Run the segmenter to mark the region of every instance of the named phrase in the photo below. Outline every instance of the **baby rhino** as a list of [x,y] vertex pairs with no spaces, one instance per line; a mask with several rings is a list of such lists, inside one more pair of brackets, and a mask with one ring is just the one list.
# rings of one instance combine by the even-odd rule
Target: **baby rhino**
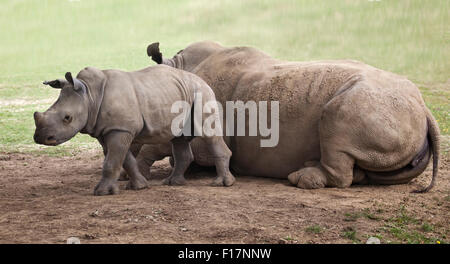
[[[189,141],[196,135],[205,143],[215,163],[218,175],[212,184],[230,186],[236,181],[228,169],[231,152],[220,135],[198,131],[207,121],[220,125],[219,115],[214,111],[215,97],[210,87],[201,79],[194,74],[163,65],[158,65],[133,72],[126,72],[118,70],[101,70],[90,67],[85,68],[74,79],[69,71],[64,78],[43,83],[62,90],[58,99],[45,113],[35,112],[34,116],[36,128],[34,136],[35,143],[55,146],[69,140],[79,132],[88,134],[97,139],[102,146],[105,157],[103,165],[102,178],[95,188],[94,195],[118,194],[117,180],[122,166],[131,178],[126,189],[141,189],[149,186],[146,180],[140,173],[135,159],[130,150],[131,143],[152,144],[166,144],[171,141],[174,160],[174,169],[164,183],[175,185],[185,183],[184,172],[193,160],[193,156]],[[200,111],[200,118],[193,118],[194,108],[206,106],[208,103],[210,111]],[[176,102],[184,102],[185,116],[176,111]],[[172,125],[173,121],[179,121],[176,126]]]

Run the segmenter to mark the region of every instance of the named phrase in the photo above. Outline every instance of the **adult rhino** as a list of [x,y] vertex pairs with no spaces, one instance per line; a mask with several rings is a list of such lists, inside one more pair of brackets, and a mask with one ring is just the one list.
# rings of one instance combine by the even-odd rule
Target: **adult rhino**
[[[215,104],[214,94],[209,86],[201,79],[194,74],[163,65],[159,65],[132,72],[126,72],[118,70],[101,70],[90,67],[83,69],[74,79],[69,71],[64,78],[43,83],[61,90],[58,100],[44,113],[34,112],[36,128],[34,139],[36,143],[47,145],[58,145],[72,138],[79,132],[88,134],[98,140],[103,148],[105,157],[101,179],[94,191],[94,195],[118,194],[117,180],[122,165],[130,177],[127,189],[141,189],[149,186],[146,180],[140,173],[135,159],[130,150],[130,144],[165,144],[171,146],[175,164],[172,174],[164,181],[168,184],[185,182],[183,174],[193,159],[189,143],[192,136],[184,130],[182,134],[173,135],[172,122],[179,115],[171,112],[173,103],[182,101],[189,105],[187,109],[191,109],[196,105]],[[211,154],[218,174],[213,184],[231,186],[235,179],[228,169],[231,153],[221,137],[210,134],[202,133],[199,138]],[[213,119],[220,123],[218,114],[204,112],[202,117],[204,121]],[[180,122],[180,128],[186,125],[188,120],[196,121],[187,117],[184,122]]]
[[[215,42],[204,41],[192,44],[177,53],[172,59],[163,58],[157,42],[148,46],[147,53],[155,62],[194,73],[207,82],[213,90],[218,101],[224,105],[225,101],[279,101],[280,111],[279,145],[271,148],[260,148],[261,137],[224,137],[232,152],[231,167],[237,174],[282,178],[286,178],[297,187],[309,189],[327,187],[347,187],[354,183],[395,184],[406,183],[424,172],[433,154],[433,171],[431,185],[415,192],[428,192],[434,185],[438,171],[439,149],[439,128],[430,111],[426,107],[419,90],[412,82],[401,76],[381,70],[360,62],[351,60],[337,60],[302,62],[289,62],[275,59],[253,47],[225,47]],[[140,167],[145,171],[156,160],[170,154],[165,145],[151,145],[144,147],[138,157]],[[204,148],[201,143],[193,144],[194,156],[207,165]]]

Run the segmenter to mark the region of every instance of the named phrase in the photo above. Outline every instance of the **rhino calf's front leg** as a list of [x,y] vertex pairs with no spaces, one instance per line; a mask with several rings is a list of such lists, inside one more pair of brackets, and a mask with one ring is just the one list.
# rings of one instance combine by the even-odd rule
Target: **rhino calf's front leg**
[[102,176],[101,180],[97,185],[94,190],[94,195],[100,195],[117,194],[119,190],[117,183],[122,166],[129,151],[130,146],[133,139],[132,135],[126,132],[122,132],[112,131],[107,134],[102,140],[104,148],[106,148],[106,153],[103,165]]

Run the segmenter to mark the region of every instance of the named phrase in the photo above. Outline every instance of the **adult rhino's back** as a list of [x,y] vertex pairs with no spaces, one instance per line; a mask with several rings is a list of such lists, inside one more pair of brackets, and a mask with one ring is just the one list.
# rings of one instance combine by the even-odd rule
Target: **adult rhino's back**
[[351,77],[358,74],[363,75],[367,72],[384,72],[380,70],[360,62],[351,60],[338,60],[303,62],[292,62],[275,59],[260,50],[249,47],[235,47],[222,50],[211,55],[196,67],[193,72],[206,81],[215,92],[217,100],[223,103],[230,100],[255,101],[279,101],[287,111],[280,110],[280,113],[297,116],[298,112],[293,112],[297,101],[316,106],[319,101],[326,101]]

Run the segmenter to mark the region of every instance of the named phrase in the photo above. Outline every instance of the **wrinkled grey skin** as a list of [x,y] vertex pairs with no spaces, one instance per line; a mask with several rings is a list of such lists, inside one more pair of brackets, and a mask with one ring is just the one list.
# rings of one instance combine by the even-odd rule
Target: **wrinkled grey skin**
[[[352,183],[397,184],[406,183],[423,172],[433,154],[433,176],[431,184],[418,192],[429,191],[434,184],[438,169],[439,149],[439,128],[431,113],[426,107],[417,87],[404,77],[378,69],[357,61],[345,60],[300,62],[288,62],[275,59],[256,49],[248,47],[226,48],[217,43],[206,41],[193,43],[170,59],[163,58],[158,43],[151,44],[147,51],[154,61],[194,73],[207,82],[213,90],[218,101],[224,105],[225,101],[280,101],[280,143],[274,148],[260,148],[261,137],[224,137],[233,154],[230,166],[238,174],[269,177],[286,178],[295,186],[308,189],[327,187],[349,187]],[[147,165],[165,155],[165,146],[144,146],[138,157],[143,169],[148,171]],[[206,156],[200,142],[197,149],[193,145],[194,157]]]
[[[90,67],[84,69],[74,79],[70,73],[66,73],[66,80],[60,79],[43,83],[62,90],[58,99],[45,113],[35,112],[34,116],[36,127],[34,138],[36,143],[47,145],[58,145],[70,139],[79,132],[88,134],[98,140],[103,148],[105,157],[101,179],[94,191],[95,195],[117,194],[118,190],[117,180],[122,166],[130,177],[127,189],[139,189],[146,188],[149,184],[139,171],[136,161],[132,153],[135,149],[129,146],[134,145],[150,144],[154,145],[163,144],[170,147],[174,162],[174,168],[170,176],[163,181],[164,184],[180,185],[185,183],[184,174],[186,169],[193,160],[193,156],[189,141],[192,137],[181,135],[173,136],[171,129],[172,120],[179,114],[170,112],[172,104],[177,101],[186,101],[192,106],[198,99],[193,93],[201,93],[203,100],[199,102],[202,106],[207,102],[215,99],[211,88],[202,80],[193,74],[163,65],[159,65],[132,72],[127,72],[116,70],[100,70]],[[235,178],[228,170],[231,153],[221,137],[204,135],[197,138],[206,146],[214,161],[217,171],[217,177],[212,184],[229,186],[233,184]],[[203,121],[213,114],[203,113]]]

